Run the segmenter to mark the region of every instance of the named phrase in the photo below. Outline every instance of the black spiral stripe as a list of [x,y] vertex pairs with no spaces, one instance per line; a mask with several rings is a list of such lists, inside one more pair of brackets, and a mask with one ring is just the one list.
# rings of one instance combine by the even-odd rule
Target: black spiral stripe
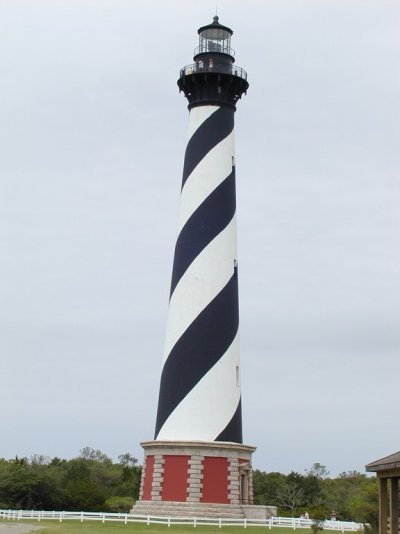
[[235,214],[236,209],[235,190],[235,174],[233,169],[231,174],[213,191],[192,215],[182,229],[178,237],[175,249],[170,295],[172,294],[179,281],[193,261],[201,252],[230,222]]
[[242,435],[242,418],[241,399],[240,399],[236,410],[232,418],[228,424],[222,432],[218,436],[215,441],[229,441],[238,443],[242,443],[243,440]]
[[160,391],[160,397],[156,425],[156,436],[164,423],[177,406],[224,354],[235,338],[238,330],[239,319],[238,310],[238,290],[236,270],[228,283],[222,290],[209,304],[184,333],[172,349],[162,371]]
[[182,189],[187,179],[199,163],[207,154],[211,150],[232,132],[234,125],[234,117],[232,109],[225,107],[221,107],[211,115],[210,115],[194,133],[188,143],[185,153],[182,185]]

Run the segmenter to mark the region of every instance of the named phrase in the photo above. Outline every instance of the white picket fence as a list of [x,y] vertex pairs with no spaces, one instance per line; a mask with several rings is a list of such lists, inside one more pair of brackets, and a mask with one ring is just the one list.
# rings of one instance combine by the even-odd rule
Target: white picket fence
[[[0,519],[9,520],[33,520],[37,521],[54,520],[61,522],[67,520],[76,520],[81,522],[88,521],[100,521],[103,523],[113,521],[121,522],[125,524],[131,523],[160,524],[164,524],[168,526],[175,525],[190,525],[194,527],[202,525],[218,526],[220,529],[224,526],[236,526],[245,528],[253,526],[263,526],[270,529],[273,527],[288,527],[294,530],[301,528],[310,528],[313,519],[278,517],[273,517],[266,519],[240,519],[218,518],[168,517],[115,513],[89,512],[46,511],[24,510],[0,510]],[[323,528],[327,530],[333,530],[342,532],[353,531],[358,531],[363,529],[363,525],[359,523],[342,521],[336,521],[326,520],[323,524]]]

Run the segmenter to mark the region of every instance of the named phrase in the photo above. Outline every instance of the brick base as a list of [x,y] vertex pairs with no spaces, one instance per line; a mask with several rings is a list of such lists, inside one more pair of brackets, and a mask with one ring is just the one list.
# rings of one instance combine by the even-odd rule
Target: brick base
[[251,456],[256,447],[239,444],[223,442],[175,441],[150,441],[141,444],[145,453],[139,500],[133,508],[131,513],[150,515],[178,515],[204,517],[249,517],[254,515],[268,517],[267,506],[253,506]]

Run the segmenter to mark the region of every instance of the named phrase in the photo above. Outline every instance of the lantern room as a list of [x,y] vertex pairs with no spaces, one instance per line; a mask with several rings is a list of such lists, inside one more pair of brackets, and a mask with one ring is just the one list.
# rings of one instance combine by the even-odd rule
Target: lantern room
[[222,54],[229,55],[233,59],[234,55],[234,51],[230,46],[233,31],[229,28],[220,24],[218,16],[214,16],[212,24],[202,27],[198,30],[199,38],[199,45],[195,51],[195,57],[199,54]]

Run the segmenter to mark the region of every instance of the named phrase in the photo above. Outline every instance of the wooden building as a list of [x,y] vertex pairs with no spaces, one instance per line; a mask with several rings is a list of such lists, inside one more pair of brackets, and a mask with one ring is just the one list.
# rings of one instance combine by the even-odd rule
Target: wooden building
[[380,534],[399,534],[399,489],[400,467],[400,451],[393,454],[370,463],[366,467],[366,472],[375,472],[380,481],[379,500],[379,530]]

